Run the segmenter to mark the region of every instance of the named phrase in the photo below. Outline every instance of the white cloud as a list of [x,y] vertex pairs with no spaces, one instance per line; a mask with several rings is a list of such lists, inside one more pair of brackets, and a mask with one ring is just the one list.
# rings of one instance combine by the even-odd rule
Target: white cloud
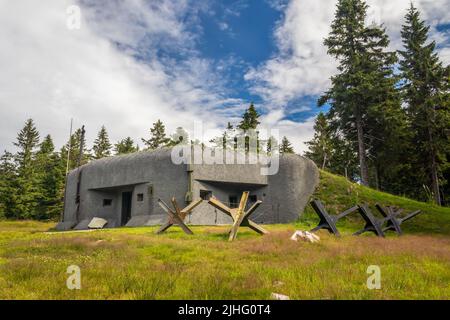
[[297,107],[290,109],[289,110],[289,114],[294,114],[310,111],[313,109],[309,106],[300,106],[302,107]]
[[177,63],[149,55],[144,62],[134,59],[129,50],[119,50],[113,42],[139,49],[143,44],[148,45],[160,38],[180,50],[193,50],[188,40],[193,38],[179,18],[184,10],[188,10],[187,1],[173,1],[163,0],[146,5],[144,1],[130,0],[117,7],[107,1],[97,2],[95,6],[83,5],[81,30],[69,30],[66,26],[66,8],[73,3],[68,0],[22,1],[0,1],[0,37],[3,41],[0,45],[0,148],[11,150],[15,136],[25,120],[30,117],[35,120],[42,135],[51,133],[59,147],[68,139],[69,119],[73,116],[76,126],[86,125],[88,141],[92,141],[101,125],[105,124],[113,141],[129,135],[137,141],[148,134],[147,129],[159,118],[166,122],[169,132],[180,126],[190,129],[196,119],[205,120],[208,127],[216,127],[223,124],[224,119],[210,111],[227,101],[219,78],[215,76],[209,61],[196,57],[195,53],[187,56],[184,62]]
[[[322,94],[330,85],[329,79],[336,71],[335,61],[327,55],[323,42],[330,30],[330,25],[334,16],[336,0],[292,0],[287,3],[276,0],[272,0],[276,7],[284,10],[284,16],[277,26],[274,33],[276,42],[279,52],[270,59],[259,66],[252,69],[245,75],[245,79],[253,83],[252,91],[262,97],[270,110],[271,117],[280,115],[288,103],[304,96],[317,95]],[[391,39],[391,49],[395,50],[401,48],[400,29],[411,0],[367,0],[370,7],[368,22],[383,22]],[[422,13],[422,18],[432,25],[431,36],[438,43],[445,46],[440,50],[440,56],[445,63],[450,63],[449,50],[449,34],[436,31],[436,25],[450,23],[450,0],[417,0],[416,3]],[[274,125],[292,126],[291,132],[294,140],[301,140],[305,141],[311,138],[312,133],[299,135],[297,129],[298,123],[283,122],[283,116]],[[304,150],[304,145],[300,144],[296,151]],[[312,128],[309,119],[307,128]]]
[[[306,95],[315,95],[323,93],[329,85],[329,77],[337,71],[334,60],[327,55],[326,49],[323,45],[323,39],[328,35],[335,10],[336,0],[305,0],[299,1],[291,0],[285,9],[284,17],[275,30],[275,39],[280,53],[256,68],[250,70],[245,77],[248,81],[254,81],[253,92],[260,95],[272,105],[281,106],[296,98]],[[401,48],[400,30],[406,10],[409,6],[410,0],[367,0],[370,7],[368,21],[383,22],[392,41],[392,50]],[[448,34],[438,32],[435,27],[439,24],[450,23],[450,16],[449,12],[450,0],[419,0],[417,4],[427,22],[432,25],[431,36],[442,44],[449,40]],[[441,57],[446,63],[450,63],[444,47]]]
[[220,30],[225,31],[228,29],[229,29],[229,25],[225,22],[219,22],[218,25]]

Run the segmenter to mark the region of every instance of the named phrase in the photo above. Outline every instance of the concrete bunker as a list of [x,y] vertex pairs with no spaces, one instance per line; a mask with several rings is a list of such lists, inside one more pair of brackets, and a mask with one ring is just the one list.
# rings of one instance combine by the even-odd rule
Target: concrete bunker
[[204,200],[187,219],[187,223],[195,225],[218,225],[231,223],[231,218],[207,204],[207,200],[213,196],[231,207],[236,206],[243,191],[250,191],[249,204],[258,200],[263,202],[253,218],[258,223],[288,223],[297,220],[318,183],[318,170],[314,163],[308,159],[292,154],[280,155],[278,173],[269,176],[261,174],[261,164],[203,164],[174,164],[171,159],[171,148],[166,148],[153,151],[144,151],[128,155],[112,157],[93,161],[69,173],[67,182],[63,221],[56,227],[60,230],[78,229],[87,229],[90,221],[95,217],[107,220],[107,227],[158,225],[165,221],[166,215],[157,203],[158,199],[168,200],[174,197],[181,206],[200,198]]

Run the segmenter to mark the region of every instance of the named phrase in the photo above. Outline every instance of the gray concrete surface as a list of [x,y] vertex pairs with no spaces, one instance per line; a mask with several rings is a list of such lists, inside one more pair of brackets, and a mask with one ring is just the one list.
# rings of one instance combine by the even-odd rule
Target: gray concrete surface
[[[170,199],[174,196],[182,208],[188,204],[190,189],[192,199],[199,199],[201,191],[210,191],[216,198],[229,205],[232,200],[238,202],[243,191],[249,191],[252,199],[263,200],[262,204],[251,218],[258,223],[289,223],[298,219],[319,181],[318,169],[312,161],[297,155],[289,154],[280,156],[278,173],[270,176],[261,175],[261,164],[178,164],[171,162],[171,149],[138,152],[133,154],[96,160],[70,172],[68,177],[63,222],[56,227],[60,230],[66,230],[74,226],[75,230],[87,229],[89,222],[95,217],[102,218],[108,221],[106,228],[125,226],[134,226],[155,225],[163,223],[168,217],[157,203],[158,197],[170,204]],[[231,223],[231,219],[203,201],[187,219],[188,223],[196,225],[211,225]],[[77,189],[79,189],[79,202],[77,202]]]

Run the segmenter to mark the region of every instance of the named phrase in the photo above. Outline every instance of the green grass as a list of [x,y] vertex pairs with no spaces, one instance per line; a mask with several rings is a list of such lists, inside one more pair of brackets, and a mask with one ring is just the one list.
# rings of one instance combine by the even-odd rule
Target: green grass
[[[377,215],[374,205],[378,203],[384,206],[392,205],[402,208],[407,212],[418,210],[423,211],[420,215],[402,225],[402,228],[408,233],[439,234],[450,235],[450,208],[446,207],[442,207],[405,198],[382,192],[356,184],[350,182],[341,176],[334,175],[325,171],[321,171],[320,184],[315,193],[314,197],[322,200],[329,213],[333,214],[341,212],[359,203],[366,203],[371,207],[374,214]],[[361,226],[361,220],[358,214],[354,214],[343,220],[337,226],[346,229],[354,230]],[[309,205],[300,221],[310,226],[317,222],[317,217]]]
[[[296,224],[267,226],[271,234],[262,237],[244,228],[240,230],[237,241],[229,243],[226,235],[227,227],[193,227],[194,236],[187,236],[174,226],[164,235],[155,235],[155,227],[113,229],[88,232],[48,233],[55,223],[0,221],[0,299],[269,299],[272,292],[288,295],[293,299],[448,299],[450,295],[450,258],[449,209],[435,207],[350,184],[342,178],[321,172],[321,185],[315,195],[325,202],[330,211],[339,211],[358,202],[390,204],[401,206],[408,210],[421,209],[425,214],[405,224],[405,236],[400,237],[390,234],[385,240],[369,235],[355,237],[348,235],[360,226],[356,216],[345,219],[341,226],[344,236],[338,239],[320,230],[321,242],[313,244],[288,240],[295,229],[306,229],[318,222],[309,209],[303,218]],[[81,269],[82,290],[68,290],[66,286],[66,268],[71,265],[78,265]],[[366,286],[368,265],[378,265],[381,269],[381,290],[369,290]]]

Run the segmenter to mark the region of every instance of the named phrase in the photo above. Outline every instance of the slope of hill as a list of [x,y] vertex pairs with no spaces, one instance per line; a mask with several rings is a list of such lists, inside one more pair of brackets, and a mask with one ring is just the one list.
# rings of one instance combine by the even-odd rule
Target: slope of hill
[[[320,176],[320,184],[313,197],[321,200],[325,205],[329,213],[335,214],[343,211],[357,204],[366,203],[372,208],[373,213],[377,213],[373,206],[378,203],[384,206],[392,205],[402,208],[407,212],[418,210],[423,211],[420,215],[402,225],[403,229],[407,232],[419,233],[450,234],[450,208],[446,207],[439,207],[432,204],[420,202],[406,198],[382,192],[350,182],[343,177],[332,174],[325,171],[321,171]],[[362,223],[357,214],[353,214],[342,220],[338,225],[342,228],[352,230],[361,226]],[[300,221],[308,226],[311,226],[317,223],[317,218],[312,209],[309,205]]]

